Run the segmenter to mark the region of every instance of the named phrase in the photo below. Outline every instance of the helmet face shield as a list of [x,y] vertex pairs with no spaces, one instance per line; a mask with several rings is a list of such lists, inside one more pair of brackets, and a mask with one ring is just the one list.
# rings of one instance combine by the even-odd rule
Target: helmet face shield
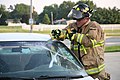
[[72,9],[68,15],[69,19],[70,17],[76,20],[80,20],[86,17],[90,17],[91,16],[91,12],[90,8],[87,4],[81,3],[79,3],[75,5]]
[[82,12],[74,9],[73,9],[69,12],[68,16],[70,19],[70,17],[74,19],[79,19],[83,18]]

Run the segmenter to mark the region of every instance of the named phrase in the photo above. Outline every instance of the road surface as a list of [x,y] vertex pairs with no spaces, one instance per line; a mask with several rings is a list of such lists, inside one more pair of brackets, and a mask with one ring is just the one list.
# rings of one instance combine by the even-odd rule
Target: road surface
[[111,37],[107,37],[105,41],[105,46],[110,46],[119,45],[120,47],[120,36],[109,36]]
[[111,80],[120,80],[120,52],[116,52],[112,53],[105,53],[105,58],[106,70],[109,74],[110,72],[111,78]]

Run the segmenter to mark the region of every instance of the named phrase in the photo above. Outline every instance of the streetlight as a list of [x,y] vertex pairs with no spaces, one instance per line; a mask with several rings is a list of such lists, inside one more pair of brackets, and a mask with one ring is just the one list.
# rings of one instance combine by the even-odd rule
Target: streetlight
[[32,33],[33,28],[33,24],[32,11],[33,11],[32,0],[30,0],[30,16],[29,20],[30,28],[30,33]]

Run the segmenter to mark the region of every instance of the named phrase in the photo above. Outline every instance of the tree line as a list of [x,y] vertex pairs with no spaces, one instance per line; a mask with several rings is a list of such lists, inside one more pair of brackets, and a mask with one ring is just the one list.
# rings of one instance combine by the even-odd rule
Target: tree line
[[[79,2],[63,1],[64,2],[59,5],[55,4],[54,4],[47,6],[44,7],[43,11],[39,14],[34,10],[34,6],[33,9],[33,14],[32,12],[34,21],[35,24],[42,23],[47,24],[51,24],[51,18],[53,18],[53,20],[58,20],[63,18],[69,20],[69,18],[67,18],[67,16],[70,11],[75,4]],[[91,18],[91,20],[93,20],[99,22],[101,24],[120,24],[120,9],[118,9],[117,7],[109,8],[111,7],[107,8],[104,8],[98,7],[92,2],[94,1],[87,0],[83,0],[81,1],[89,5],[90,7],[93,11]],[[6,20],[9,19],[14,19],[14,22],[18,22],[16,21],[19,20],[23,23],[27,23],[28,25],[29,20],[30,10],[30,6],[22,3],[21,4],[17,4],[16,3],[14,10],[12,6],[9,8],[13,11],[6,11],[6,9],[5,5],[0,4],[0,25],[4,25],[6,24]],[[51,16],[52,15],[54,16]]]

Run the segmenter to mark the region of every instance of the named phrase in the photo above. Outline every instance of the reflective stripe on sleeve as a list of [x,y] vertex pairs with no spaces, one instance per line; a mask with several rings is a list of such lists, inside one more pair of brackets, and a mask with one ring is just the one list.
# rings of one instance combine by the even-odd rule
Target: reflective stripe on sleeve
[[[104,40],[103,40],[99,42],[95,41],[97,40],[92,40],[91,38],[91,41],[94,49],[96,47],[103,46],[104,44]],[[86,55],[87,53],[87,51],[86,50],[90,48],[88,47],[83,46],[85,45],[81,45],[80,50],[83,50]],[[73,49],[76,51],[78,50],[78,45],[74,45]],[[78,38],[78,40],[79,40],[79,39]],[[71,47],[72,47],[72,46],[71,45]]]
[[73,40],[74,40],[74,38],[76,34],[73,34],[72,38],[70,39]]
[[87,52],[84,46],[82,45],[81,44],[81,49],[83,49],[84,53],[87,54]]
[[103,40],[99,42],[97,42],[97,44],[93,46],[93,48],[96,47],[105,45],[104,44],[104,40]]
[[100,65],[98,68],[92,68],[85,71],[89,74],[95,74],[100,72],[105,68],[105,64]]
[[94,40],[90,39],[92,43],[93,47],[94,46],[98,43],[97,42],[94,38]]
[[[81,44],[80,50],[83,50],[86,55],[87,53],[86,49],[89,49],[87,48],[86,48],[82,45]],[[78,45],[74,45],[74,50],[77,51],[78,49]]]
[[84,34],[78,34],[77,41],[78,42],[81,44]]

